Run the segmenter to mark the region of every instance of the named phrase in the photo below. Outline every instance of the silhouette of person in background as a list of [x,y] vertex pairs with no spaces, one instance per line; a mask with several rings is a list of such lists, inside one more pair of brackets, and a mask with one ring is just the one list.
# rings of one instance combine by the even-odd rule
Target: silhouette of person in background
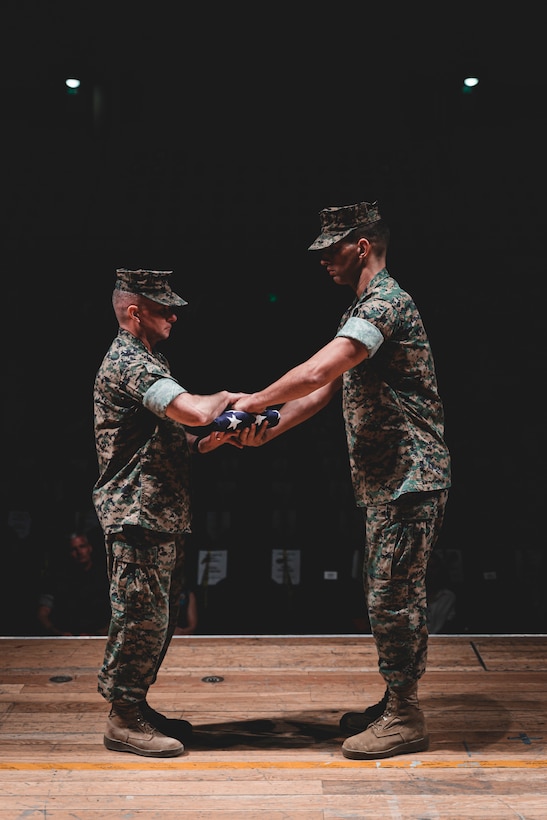
[[92,545],[86,533],[74,532],[68,536],[67,545],[62,555],[60,564],[52,567],[45,575],[41,584],[42,590],[39,597],[36,615],[40,634],[62,636],[107,635],[110,618],[109,588],[105,556],[95,557]]
[[183,581],[179,602],[179,610],[177,622],[174,632],[175,635],[188,635],[196,632],[198,625],[198,612],[197,597],[194,589],[189,586],[186,581]]

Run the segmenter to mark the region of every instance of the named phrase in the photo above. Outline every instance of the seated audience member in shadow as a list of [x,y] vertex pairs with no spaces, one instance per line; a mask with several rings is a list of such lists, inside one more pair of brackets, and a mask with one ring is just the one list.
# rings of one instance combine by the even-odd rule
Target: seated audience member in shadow
[[190,635],[196,632],[198,625],[198,609],[196,591],[184,580],[179,601],[179,610],[177,622],[174,632],[175,635]]
[[36,615],[39,633],[46,636],[64,636],[107,635],[110,618],[109,588],[105,556],[101,553],[97,559],[88,535],[82,532],[74,532],[69,535],[59,563],[51,567],[42,580]]

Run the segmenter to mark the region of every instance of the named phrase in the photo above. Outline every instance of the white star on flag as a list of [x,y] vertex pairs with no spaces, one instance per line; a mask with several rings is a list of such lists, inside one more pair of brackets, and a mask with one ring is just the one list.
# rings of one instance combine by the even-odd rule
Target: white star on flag
[[242,424],[242,419],[238,418],[235,414],[228,414],[229,422],[228,427],[227,425],[226,430],[232,430],[237,429],[238,425]]
[[266,418],[268,417],[264,414],[256,414],[255,419],[255,421],[259,427],[264,420],[268,419]]

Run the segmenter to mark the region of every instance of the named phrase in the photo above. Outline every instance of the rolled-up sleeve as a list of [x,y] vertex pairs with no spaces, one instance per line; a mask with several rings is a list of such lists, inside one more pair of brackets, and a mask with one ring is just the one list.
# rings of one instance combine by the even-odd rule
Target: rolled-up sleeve
[[158,416],[164,418],[166,409],[173,399],[182,393],[187,392],[183,387],[174,380],[170,378],[161,378],[156,381],[146,392],[143,397],[143,403],[146,408]]
[[366,320],[356,317],[350,317],[338,331],[336,336],[351,338],[363,344],[369,352],[369,357],[372,357],[377,351],[381,345],[384,339],[382,333],[372,324]]

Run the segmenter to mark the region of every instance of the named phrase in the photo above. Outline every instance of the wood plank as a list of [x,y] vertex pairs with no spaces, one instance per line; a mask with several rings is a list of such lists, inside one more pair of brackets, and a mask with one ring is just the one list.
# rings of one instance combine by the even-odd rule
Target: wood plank
[[[446,820],[469,818],[547,820],[547,672],[545,636],[431,636],[428,670],[420,685],[420,698],[428,720],[432,743],[428,752],[378,761],[350,761],[342,757],[338,720],[346,709],[358,709],[380,698],[384,690],[370,636],[182,636],[172,642],[149,702],[168,715],[192,720],[196,736],[182,757],[158,760],[106,751],[101,738],[108,707],[95,689],[105,639],[0,639],[0,820],[38,817],[53,820],[174,817],[315,820],[319,818],[442,818]],[[56,684],[51,678],[66,673],[72,680]],[[206,683],[207,674],[223,677],[221,683]]]

